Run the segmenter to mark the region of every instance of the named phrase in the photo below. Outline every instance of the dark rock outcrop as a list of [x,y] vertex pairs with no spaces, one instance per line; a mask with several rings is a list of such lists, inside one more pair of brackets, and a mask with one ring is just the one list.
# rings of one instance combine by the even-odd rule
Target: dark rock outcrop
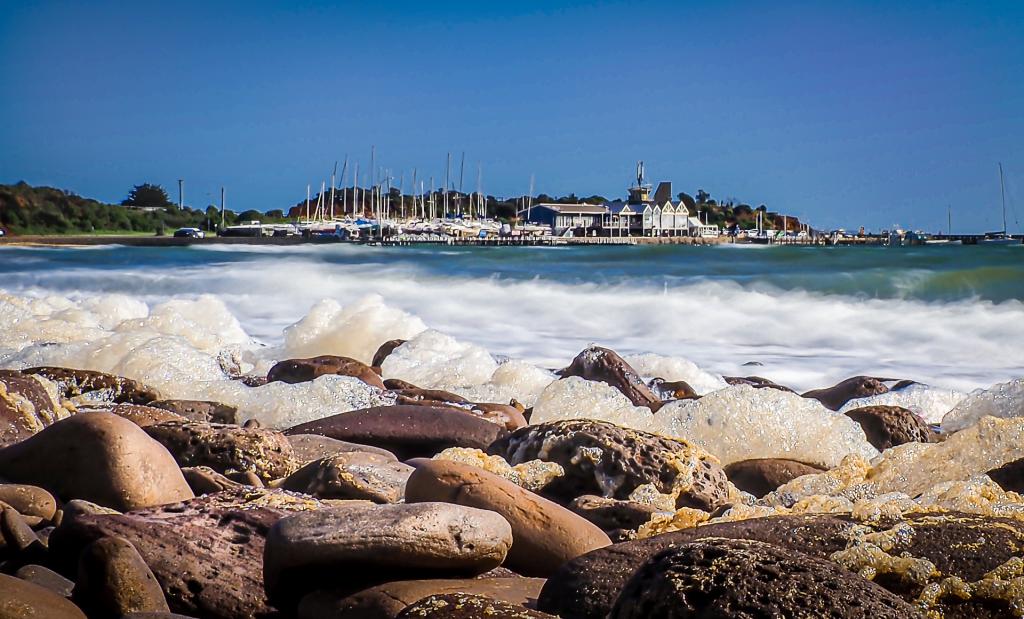
[[837,411],[843,407],[850,400],[878,395],[888,392],[889,388],[884,383],[890,379],[882,379],[866,376],[855,376],[842,381],[831,387],[809,391],[802,394],[802,397],[816,399],[829,409]]
[[792,480],[803,475],[821,473],[824,469],[816,466],[793,460],[777,458],[767,458],[738,461],[727,465],[724,469],[729,480],[739,489],[760,498]]
[[33,435],[69,414],[51,395],[43,381],[33,376],[10,370],[0,370],[0,446],[12,444],[25,439]]
[[867,440],[876,448],[882,451],[891,447],[910,442],[935,442],[936,435],[921,418],[908,409],[897,406],[874,405],[850,410],[844,414],[858,423],[865,433]]
[[635,370],[621,356],[607,348],[592,346],[579,353],[570,365],[557,373],[563,378],[575,376],[594,381],[603,382],[619,390],[636,406],[646,406],[656,411],[663,403],[651,390]]
[[245,428],[233,425],[196,422],[166,422],[150,425],[144,428],[147,434],[165,447],[182,467],[207,466],[220,473],[241,472],[253,472],[263,481],[286,477],[299,466],[292,456],[292,447],[286,437],[279,431],[261,428]]
[[22,370],[22,373],[42,376],[56,383],[62,396],[68,399],[88,394],[87,399],[117,403],[146,404],[161,397],[159,392],[155,389],[135,380],[102,372],[61,367],[41,366]]
[[385,386],[379,375],[364,363],[351,358],[332,355],[324,355],[305,359],[291,359],[280,361],[269,370],[267,377],[268,382],[279,381],[289,383],[298,383],[310,381],[322,375],[338,375],[354,377],[371,386],[384,390]]

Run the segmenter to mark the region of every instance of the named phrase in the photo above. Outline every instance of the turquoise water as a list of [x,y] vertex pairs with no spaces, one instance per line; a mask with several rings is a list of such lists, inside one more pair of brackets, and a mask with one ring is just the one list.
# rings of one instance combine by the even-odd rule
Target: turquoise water
[[322,298],[345,304],[371,294],[422,319],[429,326],[489,348],[494,354],[514,356],[556,368],[591,341],[629,352],[652,352],[689,358],[703,367],[725,374],[756,373],[800,385],[816,385],[856,373],[886,373],[967,389],[1024,375],[1024,247],[829,248],[742,246],[697,247],[663,246],[540,248],[385,248],[313,245],[296,247],[214,246],[199,248],[0,248],[0,288],[17,296],[122,294],[154,304],[176,296],[214,295],[227,305],[250,334],[267,344],[280,340],[282,329],[305,315]]

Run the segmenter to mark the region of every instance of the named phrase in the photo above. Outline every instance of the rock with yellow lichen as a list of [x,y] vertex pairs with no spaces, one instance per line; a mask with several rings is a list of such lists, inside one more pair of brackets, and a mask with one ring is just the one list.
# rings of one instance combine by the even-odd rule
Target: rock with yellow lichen
[[505,459],[497,455],[489,455],[481,450],[472,448],[452,447],[446,449],[433,457],[437,460],[448,460],[479,467],[531,491],[537,491],[544,487],[553,480],[564,475],[564,470],[560,464],[537,459],[519,463],[514,466],[510,465]]

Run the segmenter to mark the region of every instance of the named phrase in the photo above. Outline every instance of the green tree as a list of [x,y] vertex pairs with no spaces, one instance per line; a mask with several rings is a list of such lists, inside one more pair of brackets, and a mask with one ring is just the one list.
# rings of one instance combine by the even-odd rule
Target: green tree
[[133,187],[121,204],[125,206],[171,207],[175,205],[169,199],[167,192],[159,185],[145,183]]

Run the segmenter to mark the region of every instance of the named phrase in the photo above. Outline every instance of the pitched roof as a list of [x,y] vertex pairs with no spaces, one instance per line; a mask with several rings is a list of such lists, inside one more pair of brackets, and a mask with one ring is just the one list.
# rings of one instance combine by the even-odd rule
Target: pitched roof
[[604,214],[609,211],[604,205],[580,204],[568,204],[546,203],[532,205],[532,208],[545,208],[563,214]]

